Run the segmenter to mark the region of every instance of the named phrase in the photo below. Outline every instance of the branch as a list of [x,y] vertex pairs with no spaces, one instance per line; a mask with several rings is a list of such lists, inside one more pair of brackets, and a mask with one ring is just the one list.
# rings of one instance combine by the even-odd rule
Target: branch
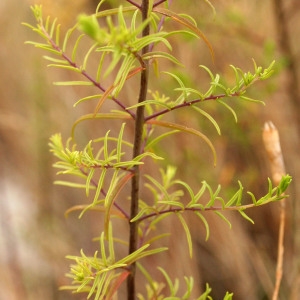
[[223,94],[215,95],[210,95],[210,96],[203,99],[200,98],[185,102],[181,104],[174,106],[174,107],[162,110],[146,117],[145,118],[145,122],[158,117],[158,116],[163,115],[169,112],[170,111],[179,109],[183,107],[188,107],[197,103],[212,100],[217,100],[226,97],[237,97],[241,96],[239,92],[236,92],[230,95]]
[[[141,154],[144,122],[144,105],[137,107],[135,122],[135,134],[134,139],[133,158],[134,158]],[[140,170],[140,166],[134,166],[134,176],[132,177],[131,192],[131,200],[130,219],[133,219],[138,214],[139,200]],[[148,85],[148,62],[143,60],[140,83],[140,90],[139,94],[138,103],[140,103],[146,100],[147,91]],[[130,267],[130,273],[127,279],[127,294],[128,300],[134,300],[136,297],[135,278],[136,268],[136,264],[137,263],[133,262]],[[138,222],[129,222],[130,231],[129,242],[129,254],[130,254],[136,251],[138,246],[137,240],[138,236]],[[142,12],[142,23],[148,18],[149,4],[149,0],[143,0],[141,8]],[[148,36],[150,33],[150,29],[149,24],[142,30],[142,37]],[[147,44],[142,50],[142,55],[149,51],[149,47]]]
[[[74,62],[72,60],[56,43],[49,34],[43,24],[41,20],[39,23],[40,31],[46,36],[48,41],[53,49],[57,51],[61,54],[62,58],[66,60],[70,66],[71,66],[79,71],[81,75],[83,75],[89,81],[97,88],[103,92],[106,92],[106,89],[99,83],[94,79],[84,70],[83,70]],[[126,110],[126,106],[122,103],[116,98],[112,96],[112,100],[125,111],[134,119],[136,115],[132,112],[128,110]]]

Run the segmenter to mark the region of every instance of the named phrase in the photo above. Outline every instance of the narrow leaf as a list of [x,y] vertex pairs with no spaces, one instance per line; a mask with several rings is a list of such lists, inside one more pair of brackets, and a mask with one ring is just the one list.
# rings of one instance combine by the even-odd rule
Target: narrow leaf
[[61,82],[54,82],[54,85],[63,86],[91,86],[93,85],[93,83],[88,81],[65,81]]
[[51,28],[49,34],[50,37],[53,38],[54,33],[56,29],[56,25],[57,19],[56,17],[53,21],[53,24],[52,22]]
[[104,181],[107,170],[106,168],[103,168],[101,174],[101,176],[99,178],[95,194],[93,201],[93,205],[96,205],[96,203],[98,199],[103,186]]
[[90,184],[91,181],[95,171],[95,169],[90,169],[90,171],[87,177],[86,182],[86,194],[87,198],[89,196]]
[[187,205],[186,207],[188,207],[193,204],[195,203],[195,197],[193,192],[190,186],[185,182],[180,180],[175,180],[177,181],[173,182],[181,185],[185,187],[188,192],[190,196],[191,200]]
[[77,25],[75,25],[75,26],[68,30],[65,36],[62,48],[62,52],[66,52],[66,48],[68,43],[68,41],[70,37],[74,31],[76,28],[77,30]]
[[219,211],[214,211],[214,213],[224,220],[229,226],[231,230],[232,226],[229,220]]
[[146,100],[140,103],[135,104],[129,107],[126,107],[127,111],[128,110],[142,106],[151,105],[163,106],[164,107],[170,110],[172,107],[172,106],[167,104],[167,103],[157,100]]
[[213,145],[208,137],[199,131],[192,128],[187,127],[183,125],[178,124],[164,121],[156,120],[149,120],[145,123],[155,125],[172,129],[175,129],[192,134],[193,134],[199,137],[205,141],[211,150],[213,154],[214,162],[214,166],[216,165],[217,159],[216,151]]
[[[48,64],[48,67],[54,67],[68,70],[73,71],[77,73],[81,73],[81,70],[76,67],[71,66],[69,65],[53,64]],[[65,85],[63,84],[53,83],[56,85]]]
[[243,217],[244,218],[253,224],[254,224],[254,221],[242,210],[238,210],[239,212]]
[[205,227],[206,232],[206,236],[205,240],[207,241],[209,237],[210,233],[210,230],[209,225],[207,221],[203,215],[199,212],[195,211],[195,213],[200,219],[203,223]]
[[192,105],[192,108],[201,114],[205,117],[212,123],[219,135],[221,135],[221,131],[220,128],[217,123],[212,116],[203,110],[196,106]]
[[181,132],[178,130],[174,130],[172,131],[167,132],[163,134],[162,134],[159,136],[148,142],[145,148],[147,150],[151,149],[154,146],[162,140],[168,136],[176,133]]
[[264,101],[258,100],[248,97],[244,96],[240,96],[240,98],[246,101],[257,103],[265,105]]
[[154,11],[169,17],[179,23],[185,26],[191,30],[195,33],[201,38],[202,38],[208,47],[209,48],[212,59],[213,62],[214,60],[214,52],[212,46],[204,34],[192,23],[188,20],[169,10],[168,9],[155,7],[153,10]]
[[118,170],[115,170],[115,172],[113,175],[112,181],[111,183],[105,199],[105,205],[106,209],[105,214],[105,225],[104,223],[106,235],[108,233],[108,229],[110,218],[111,210],[112,206],[116,199],[122,189],[131,178],[132,178],[133,174],[128,174],[121,179],[117,178]]
[[147,53],[143,55],[142,56],[142,57],[144,60],[158,58],[164,58],[168,60],[169,60],[177,65],[182,66],[184,65],[178,61],[175,57],[168,53],[163,52],[159,51],[154,51],[152,52]]
[[[55,181],[54,184],[59,185],[61,185],[74,188],[86,189],[86,184],[80,184],[72,182],[66,181]],[[91,186],[90,185],[90,189],[95,189],[95,187]]]
[[119,274],[117,278],[114,280],[112,285],[110,287],[109,285],[109,289],[105,295],[105,299],[110,300],[114,299],[113,297],[117,292],[122,284],[130,274],[130,272],[128,271],[123,271],[123,272]]
[[61,64],[65,65],[69,63],[66,61],[66,60],[54,58],[49,56],[43,56],[44,59],[51,61],[57,64]]
[[55,41],[56,45],[59,45],[60,43],[60,30],[61,26],[59,23],[57,27],[56,26]]
[[188,244],[189,252],[191,259],[192,257],[193,252],[192,245],[192,240],[190,231],[188,225],[187,226],[186,222],[181,214],[182,213],[176,213],[176,214],[180,221],[184,229],[186,236]]
[[97,45],[97,43],[96,43],[90,47],[85,56],[84,59],[82,67],[83,70],[87,69],[86,68],[86,64],[87,66],[88,59],[90,55],[96,47]]
[[127,124],[123,123],[122,124],[121,129],[118,137],[117,144],[117,162],[121,162],[122,150],[123,135],[125,126]]
[[81,34],[76,40],[75,44],[74,44],[72,52],[71,59],[73,62],[76,61],[76,55],[78,47],[79,44],[81,40],[85,35],[83,34]]
[[217,98],[217,102],[218,102],[225,106],[232,114],[234,118],[236,123],[237,123],[238,119],[236,114],[234,110],[226,103],[222,100],[218,99]]
[[239,206],[241,204],[241,200],[242,196],[243,188],[240,182],[239,183],[239,189],[231,198],[225,205],[225,207],[229,207],[234,205]]
[[82,122],[85,121],[96,119],[112,119],[127,120],[132,119],[130,115],[123,114],[117,113],[97,113],[96,116],[93,112],[92,114],[88,114],[84,115],[75,121],[75,122],[72,127],[72,137],[74,137],[75,130],[77,125]]
[[96,99],[101,97],[102,95],[103,94],[98,94],[96,95],[89,96],[79,99],[81,100],[78,100],[74,105],[73,103],[73,107],[76,107],[79,103],[90,100]]
[[98,102],[94,111],[94,116],[93,114],[94,118],[99,111],[101,107],[104,102],[109,96],[113,90],[114,89],[114,85],[113,85],[109,87],[104,93]]
[[174,299],[174,295],[175,297],[177,290],[176,292],[176,287],[174,286],[170,277],[164,269],[160,267],[157,268],[162,272],[163,276],[164,274],[165,279],[167,282],[169,289],[170,290],[172,299]]

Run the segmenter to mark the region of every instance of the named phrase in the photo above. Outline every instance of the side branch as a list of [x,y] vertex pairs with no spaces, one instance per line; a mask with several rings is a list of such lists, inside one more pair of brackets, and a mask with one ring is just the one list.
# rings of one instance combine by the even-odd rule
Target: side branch
[[197,103],[212,100],[216,100],[227,97],[238,97],[240,96],[240,92],[235,92],[229,95],[223,94],[214,95],[211,95],[203,99],[200,98],[189,101],[184,102],[169,109],[164,109],[160,111],[146,117],[145,118],[145,122],[158,117],[167,113],[170,111],[179,109],[184,107],[188,107]]

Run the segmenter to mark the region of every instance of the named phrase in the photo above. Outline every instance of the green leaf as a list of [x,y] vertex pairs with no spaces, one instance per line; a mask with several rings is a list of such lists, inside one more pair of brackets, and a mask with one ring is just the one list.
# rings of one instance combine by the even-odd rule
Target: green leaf
[[238,210],[239,212],[243,217],[244,218],[250,222],[250,223],[254,224],[254,221],[242,210]]
[[135,65],[135,60],[137,59],[133,56],[131,55],[126,57],[125,57],[118,71],[118,73],[115,79],[114,84],[115,88],[112,94],[115,96],[117,96],[123,87],[128,75],[129,75],[130,71],[132,71]]
[[283,194],[291,183],[292,182],[292,178],[291,176],[287,174],[288,175],[282,176],[282,178],[278,186],[278,189],[276,195],[279,196]]
[[136,51],[140,51],[141,50],[148,45],[153,44],[163,43],[170,51],[172,51],[172,47],[168,40],[163,37],[163,36],[167,35],[163,32],[159,32],[159,33],[150,34],[149,36],[145,36],[136,41],[137,42],[133,45],[136,49]]
[[66,65],[69,63],[67,61],[63,59],[59,59],[48,56],[43,56],[44,59],[48,60],[57,64]]
[[175,79],[179,85],[183,94],[183,100],[186,100],[188,96],[188,94],[186,90],[186,88],[182,80],[176,75],[172,73],[168,72],[162,72],[165,74],[169,75]]
[[87,198],[89,196],[90,184],[91,181],[95,172],[95,168],[94,170],[93,168],[89,170],[89,173],[86,180],[86,194]]
[[86,34],[92,38],[92,39],[97,40],[100,32],[101,31],[96,17],[95,15],[90,15],[82,14],[78,16],[78,29]]
[[156,290],[155,283],[150,274],[148,273],[150,272],[147,272],[146,268],[145,268],[138,262],[137,261],[137,266],[138,268],[144,276],[149,284],[150,284],[150,286],[153,292],[154,291]]
[[206,181],[204,181],[203,180],[202,185],[198,192],[195,196],[194,199],[195,197],[195,203],[197,203],[204,193],[206,189],[207,185]]
[[206,288],[205,292],[196,300],[213,300],[213,298],[208,295],[210,294],[212,290],[208,284],[206,284]]
[[[59,185],[61,185],[74,188],[86,189],[86,184],[81,184],[68,181],[56,180],[58,181],[54,181],[54,184]],[[95,187],[91,186],[90,185],[90,189],[95,189]]]
[[188,20],[173,12],[167,9],[163,8],[158,8],[156,7],[152,10],[154,11],[169,17],[175,21],[183,25],[199,36],[205,43],[208,47],[209,48],[212,59],[214,62],[214,52],[212,47],[210,43],[204,34],[192,23]]
[[225,205],[225,207],[229,207],[235,204],[237,206],[239,206],[241,203],[242,195],[243,191],[243,187],[240,181],[238,182],[239,186],[239,189]]
[[191,200],[186,206],[186,207],[190,207],[191,205],[195,204],[195,197],[193,192],[191,188],[187,183],[180,180],[177,180],[173,182],[181,185],[185,187],[185,188],[188,192],[190,196]]
[[122,145],[123,137],[124,129],[126,124],[124,123],[122,123],[122,124],[118,138],[117,145],[117,162],[121,162],[122,150]]
[[57,49],[52,49],[51,46],[50,46],[46,44],[39,43],[35,43],[27,42],[29,44],[34,44],[35,47],[45,50],[58,56],[61,56],[61,51],[55,50]]
[[210,232],[209,225],[206,219],[205,218],[202,214],[202,213],[195,211],[195,213],[200,219],[203,223],[205,227],[206,232],[206,236],[205,240],[207,241],[210,235]]
[[98,182],[96,189],[96,190],[93,201],[93,205],[95,205],[98,199],[102,189],[104,183],[106,172],[107,174],[107,169],[103,168],[101,173],[101,177],[100,175]]
[[192,258],[193,251],[192,246],[192,241],[191,234],[189,228],[181,214],[182,213],[176,213],[176,214],[180,221],[184,229],[186,236],[188,244],[189,252],[190,257]]
[[[75,26],[68,30],[66,34],[63,42],[62,51],[64,54],[66,51],[66,50],[68,43],[70,37],[77,28],[77,25],[75,25]],[[77,43],[77,41],[75,44],[75,53],[77,48],[76,44]],[[75,55],[74,51],[74,47],[73,49],[72,58],[73,60],[73,54]]]
[[145,157],[150,157],[156,160],[163,160],[164,158],[159,156],[154,153],[150,152],[145,152],[135,157],[133,160],[135,162],[142,160]]
[[108,263],[106,253],[104,239],[104,232],[102,232],[100,238],[100,245],[101,255],[101,259],[103,262],[104,266],[108,266]]
[[175,296],[177,292],[179,287],[178,282],[178,280],[175,280],[175,284],[173,284],[171,279],[167,273],[163,268],[159,267],[158,268],[162,273],[164,277],[167,282],[171,295],[171,297],[163,298],[165,299],[177,299],[177,296],[176,298],[173,296]]
[[200,67],[204,69],[209,75],[212,81],[216,80],[215,79],[215,77],[211,71],[208,67],[204,65],[200,65]]
[[167,137],[173,134],[181,132],[178,130],[172,130],[174,131],[169,131],[160,135],[157,137],[149,141],[146,146],[145,149],[148,150],[150,149],[162,140]]
[[257,202],[255,195],[253,193],[249,191],[247,191],[247,194],[251,196],[252,201],[255,206],[258,205]]
[[184,278],[187,286],[187,290],[186,293],[182,296],[182,300],[186,300],[190,299],[191,294],[194,284],[194,278],[192,277],[189,278],[185,276]]
[[216,130],[219,135],[221,135],[221,131],[220,128],[217,123],[212,116],[203,110],[198,107],[194,105],[192,105],[192,108],[201,114],[205,117],[212,123]]
[[212,207],[217,199],[217,197],[220,191],[221,187],[219,184],[215,192],[213,192],[210,186],[204,181],[203,180],[203,184],[205,184],[207,189],[208,189],[210,195],[210,199],[209,201],[205,206],[205,208],[209,208]]
[[84,102],[89,100],[98,99],[102,97],[102,94],[96,94],[98,95],[93,95],[82,98],[76,102],[73,106],[74,107],[76,107],[79,103]]
[[223,300],[232,300],[233,298],[233,293],[226,292],[226,295],[225,295]]
[[155,105],[164,107],[170,110],[172,107],[172,106],[164,102],[157,100],[146,100],[140,103],[135,104],[129,107],[126,107],[127,111],[128,110],[139,107],[149,105]]
[[254,99],[249,97],[243,96],[239,96],[240,98],[246,101],[257,103],[265,105],[264,101]]
[[53,38],[54,33],[56,30],[56,26],[57,18],[55,18],[52,23],[52,24],[49,34],[50,37]]
[[[48,67],[54,67],[63,69],[71,71],[78,73],[81,73],[81,70],[76,67],[71,66],[67,65],[53,64],[49,64]],[[65,84],[53,83],[56,85],[63,85]]]
[[145,54],[141,56],[143,60],[148,60],[156,58],[164,58],[170,61],[179,66],[183,66],[175,57],[168,53],[159,51],[154,51]]
[[158,215],[159,213],[159,212],[156,208],[149,206],[150,207],[146,207],[140,210],[136,216],[129,221],[131,222],[135,222],[137,221],[145,215],[149,214],[150,213],[154,213]]
[[155,179],[151,176],[149,175],[145,175],[146,178],[159,190],[159,194],[162,194],[164,197],[165,201],[169,202],[170,201],[170,197],[168,192],[167,192],[166,188]]
[[237,123],[238,119],[236,114],[234,110],[226,103],[222,100],[218,99],[217,98],[217,102],[220,103],[228,109],[232,114],[234,118],[236,123]]
[[63,81],[61,82],[54,82],[54,85],[63,86],[93,86],[93,83],[89,81]]
[[232,225],[228,219],[219,211],[214,211],[214,213],[220,217],[222,219],[228,224],[230,229],[232,228]]
[[144,251],[151,245],[147,244],[145,245],[144,245],[132,253],[130,254],[118,261],[118,263],[123,263],[127,265],[129,265],[134,262],[139,260],[144,257],[151,255],[153,255],[169,249],[166,247],[162,247],[150,250]]
[[183,210],[184,210],[185,206],[184,204],[178,201],[175,201],[169,200],[167,201],[158,201],[159,204],[166,204],[168,205],[173,207],[171,208],[174,208],[178,207]]
[[82,122],[85,121],[89,120],[102,119],[111,119],[126,120],[130,120],[131,118],[132,117],[128,114],[122,114],[118,112],[116,113],[97,113],[96,115],[93,113],[84,115],[75,121],[75,122],[72,127],[72,131],[71,134],[74,138],[74,133],[77,125]]
[[149,120],[148,119],[147,124],[150,124],[168,128],[172,129],[176,129],[182,131],[180,132],[184,132],[196,135],[197,136],[204,140],[210,148],[213,154],[214,161],[214,165],[216,165],[217,158],[215,149],[209,138],[205,135],[197,130],[187,127],[183,125],[178,124],[164,121],[156,120]]
[[116,169],[113,174],[109,188],[106,195],[104,205],[106,210],[105,211],[105,218],[104,222],[105,232],[107,235],[110,220],[111,208],[120,192],[129,180],[132,178],[133,174],[121,175],[118,177],[119,170],[117,169]]
[[97,45],[95,42],[95,44],[91,46],[85,55],[84,58],[82,66],[82,70],[86,70],[87,63],[90,55],[96,47]]

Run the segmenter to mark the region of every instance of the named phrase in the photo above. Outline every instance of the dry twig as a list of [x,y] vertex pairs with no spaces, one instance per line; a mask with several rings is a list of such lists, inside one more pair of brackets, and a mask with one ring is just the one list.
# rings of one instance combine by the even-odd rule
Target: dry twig
[[[278,131],[272,122],[266,122],[264,126],[263,133],[263,140],[268,157],[270,162],[272,177],[274,184],[278,185],[282,177],[282,176],[286,174],[280,143]],[[280,222],[279,226],[278,249],[277,259],[276,274],[275,285],[273,293],[272,300],[277,300],[278,298],[279,291],[282,278],[283,268],[284,244],[284,233],[286,213],[285,210],[285,199],[280,200]]]

